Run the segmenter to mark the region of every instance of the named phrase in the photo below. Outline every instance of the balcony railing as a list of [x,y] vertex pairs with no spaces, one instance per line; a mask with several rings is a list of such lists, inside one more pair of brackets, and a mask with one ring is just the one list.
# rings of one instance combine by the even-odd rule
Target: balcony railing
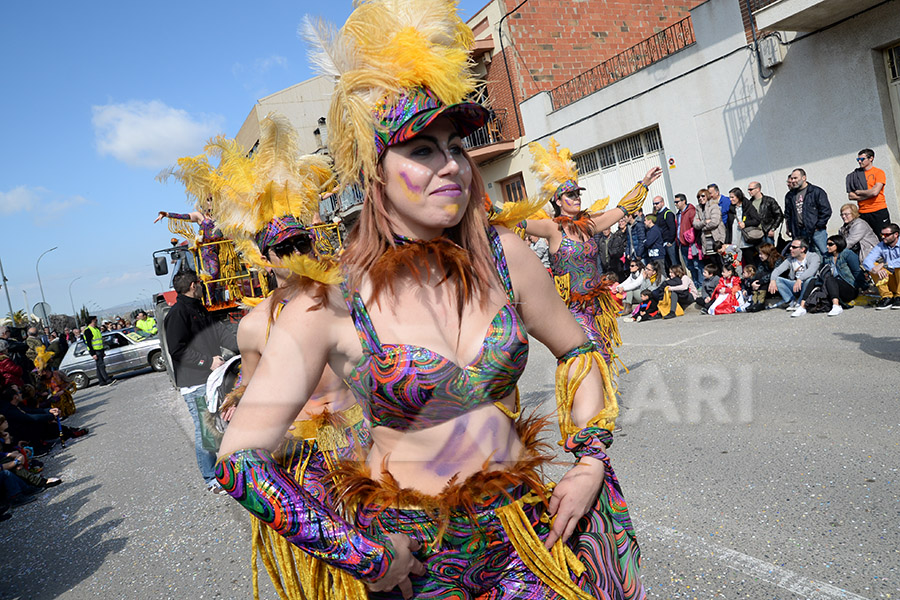
[[504,135],[504,128],[507,117],[507,109],[494,109],[491,113],[491,117],[487,123],[467,136],[463,140],[463,144],[466,149],[470,150],[509,140]]
[[688,17],[680,21],[603,62],[591,69],[564,83],[550,91],[553,109],[557,110],[624,78],[696,43],[691,18]]

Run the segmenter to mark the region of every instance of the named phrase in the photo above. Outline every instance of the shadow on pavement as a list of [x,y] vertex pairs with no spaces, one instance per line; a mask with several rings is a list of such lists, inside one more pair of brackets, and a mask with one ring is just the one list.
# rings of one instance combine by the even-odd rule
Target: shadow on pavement
[[873,357],[889,361],[900,362],[900,337],[893,336],[885,337],[876,337],[868,334],[860,333],[847,333],[837,332],[835,335],[846,341],[859,344],[859,350]]
[[28,564],[28,568],[4,576],[5,582],[17,595],[12,598],[29,599],[58,597],[80,582],[91,577],[102,566],[108,555],[120,552],[126,545],[128,537],[109,537],[124,522],[123,518],[104,519],[114,507],[104,507],[76,520],[68,520],[67,515],[73,515],[88,502],[88,497],[99,489],[100,485],[89,485],[92,475],[73,482],[66,482],[60,487],[69,490],[78,486],[82,489],[59,500],[54,499],[52,490],[45,492],[41,500],[16,511],[12,519],[4,524],[4,537],[15,537],[16,541],[8,539],[4,546],[12,551],[23,544],[27,544],[27,551],[18,556]]

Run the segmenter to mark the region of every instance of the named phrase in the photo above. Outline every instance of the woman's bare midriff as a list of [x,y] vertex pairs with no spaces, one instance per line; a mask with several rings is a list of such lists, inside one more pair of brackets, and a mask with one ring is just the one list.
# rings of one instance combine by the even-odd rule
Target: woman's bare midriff
[[520,458],[523,448],[512,420],[492,404],[487,404],[451,420],[426,429],[404,432],[383,427],[372,428],[373,445],[368,455],[368,463],[373,479],[379,479],[383,468],[404,488],[410,488],[429,495],[438,495],[455,476],[457,483],[474,474],[489,470],[506,471]]

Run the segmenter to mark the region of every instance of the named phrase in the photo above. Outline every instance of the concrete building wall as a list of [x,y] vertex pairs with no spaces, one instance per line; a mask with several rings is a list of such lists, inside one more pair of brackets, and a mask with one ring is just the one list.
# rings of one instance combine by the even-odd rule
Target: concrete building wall
[[300,148],[303,153],[314,153],[318,148],[314,131],[318,126],[318,118],[327,116],[333,84],[329,77],[317,76],[258,100],[237,134],[236,139],[249,151],[259,139],[259,122],[270,113],[278,113],[288,118],[298,133]]
[[[698,44],[553,113],[548,93],[539,94],[521,104],[526,140],[546,142],[551,135],[576,154],[658,124],[666,154],[675,159],[676,168],[668,171],[672,189],[693,198],[697,189],[716,181],[724,191],[735,185],[744,188],[751,179],[763,182],[763,191],[783,200],[787,173],[795,167],[805,167],[810,181],[824,188],[830,196],[835,214],[828,227],[834,231],[840,224],[836,209],[846,201],[844,176],[855,167],[856,151],[867,146],[876,150],[876,164],[888,174],[886,197],[893,220],[900,220],[900,168],[896,125],[893,118],[882,49],[900,41],[900,14],[891,2],[826,30],[806,37],[786,36],[785,58],[768,81],[761,80],[754,55],[748,47],[738,0],[710,0],[691,11]],[[526,175],[526,188],[535,186]]]

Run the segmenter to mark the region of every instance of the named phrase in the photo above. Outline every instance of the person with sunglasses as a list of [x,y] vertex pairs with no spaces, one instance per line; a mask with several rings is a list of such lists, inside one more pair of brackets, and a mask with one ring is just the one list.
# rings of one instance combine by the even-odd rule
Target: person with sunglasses
[[781,207],[775,198],[762,194],[761,185],[758,181],[753,181],[748,184],[747,190],[750,202],[754,207],[760,218],[760,226],[764,233],[761,244],[767,243],[774,245],[776,232],[784,221],[784,215]]
[[[842,304],[847,304],[856,298],[859,294],[859,286],[862,279],[862,273],[857,254],[848,248],[842,235],[834,235],[829,237],[826,243],[829,253],[823,260],[823,267],[819,270],[817,287],[808,287],[799,307],[793,312],[792,317],[800,317],[806,314],[808,310],[820,309],[826,301],[831,305],[828,316],[837,316],[843,313]],[[808,305],[813,303],[813,309]]]
[[880,231],[882,239],[866,257],[863,263],[863,268],[872,274],[873,279],[881,297],[876,306],[876,310],[895,309],[900,310],[900,242],[900,227],[895,223],[890,223]]
[[784,261],[773,270],[768,290],[772,294],[779,293],[783,300],[772,307],[786,306],[787,310],[792,311],[798,309],[808,287],[815,278],[821,264],[821,256],[816,253],[810,253],[808,243],[803,239],[794,239],[790,245],[790,258]]
[[867,222],[874,232],[879,232],[891,222],[884,191],[886,184],[886,175],[884,171],[874,166],[875,153],[873,149],[865,148],[859,151],[856,160],[859,166],[846,176],[846,187],[849,200],[857,202],[860,218]]

